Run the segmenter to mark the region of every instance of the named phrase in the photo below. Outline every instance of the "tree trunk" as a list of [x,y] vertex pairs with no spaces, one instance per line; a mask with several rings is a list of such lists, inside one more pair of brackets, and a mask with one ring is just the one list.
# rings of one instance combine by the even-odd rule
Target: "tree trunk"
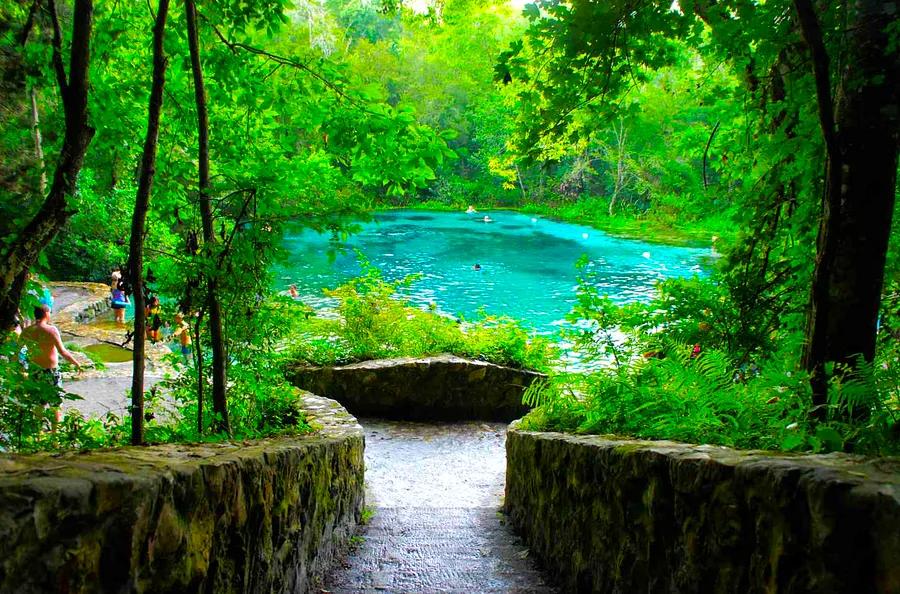
[[68,206],[68,199],[74,192],[75,184],[94,131],[88,124],[88,81],[93,8],[91,0],[75,0],[72,16],[73,26],[69,72],[67,78],[62,65],[61,37],[55,13],[55,2],[48,3],[54,22],[53,59],[64,109],[65,132],[50,191],[40,209],[0,257],[0,326],[5,327],[11,324],[17,311],[24,284],[16,279],[22,278],[72,214]]
[[[193,76],[198,125],[199,198],[206,258],[211,257],[215,240],[212,210],[209,192],[209,164],[208,117],[202,70],[199,53],[199,43],[196,19],[196,8],[193,0],[185,0],[185,5],[191,66]],[[207,272],[207,310],[213,356],[212,367],[212,402],[215,419],[214,426],[217,431],[230,432],[226,395],[226,355],[221,308],[217,292],[217,283],[215,275]]]
[[819,233],[810,308],[807,323],[804,365],[810,373],[817,418],[824,418],[828,384],[825,363],[832,362],[854,368],[859,356],[870,362],[875,355],[876,331],[895,196],[898,155],[900,91],[900,59],[897,52],[889,52],[886,30],[896,19],[893,0],[857,0],[853,5],[846,35],[847,49],[835,108],[830,96],[829,66],[815,12],[809,0],[794,0],[804,38],[810,49],[816,81],[820,120],[828,149],[828,160],[823,211]]
[[155,171],[158,138],[167,60],[164,54],[165,29],[169,0],[160,0],[153,31],[153,68],[148,113],[148,123],[141,163],[141,168],[131,228],[129,262],[129,275],[132,282],[135,312],[134,331],[131,421],[132,429],[132,445],[144,444],[144,381],[146,325],[143,268],[143,251],[146,216],[149,209],[149,202]]
[[517,179],[523,199],[523,207],[528,200],[526,189],[523,182],[522,175],[519,168],[517,163],[513,163],[516,173]]
[[625,183],[625,157],[626,131],[624,127],[624,120],[620,117],[619,127],[614,129],[617,143],[617,168],[613,194],[610,201],[608,213],[610,217],[614,216],[614,208]]
[[202,436],[204,432],[204,404],[205,382],[203,364],[203,356],[201,340],[201,328],[204,315],[204,311],[201,309],[198,314],[193,330],[194,336],[194,353],[197,372],[197,427],[198,435]]
[[39,191],[42,196],[47,192],[47,179],[41,132],[40,127],[40,121],[35,87],[33,85],[28,91],[30,103],[32,126],[32,135],[35,147],[35,157],[40,170],[39,183]]

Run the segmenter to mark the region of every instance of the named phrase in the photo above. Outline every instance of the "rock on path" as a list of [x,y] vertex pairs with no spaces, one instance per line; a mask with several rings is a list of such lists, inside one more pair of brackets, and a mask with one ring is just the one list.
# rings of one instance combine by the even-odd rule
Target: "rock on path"
[[504,487],[505,465],[505,425],[494,423],[435,424],[361,420],[366,432],[366,461],[367,503],[374,508],[374,515],[361,532],[362,542],[326,579],[322,592],[345,593],[381,592],[438,593],[555,593],[534,566],[527,550],[507,526],[500,510]]

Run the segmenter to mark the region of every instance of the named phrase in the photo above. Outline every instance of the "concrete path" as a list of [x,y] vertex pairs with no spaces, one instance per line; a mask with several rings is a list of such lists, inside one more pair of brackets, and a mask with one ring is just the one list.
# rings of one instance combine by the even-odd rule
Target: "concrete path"
[[366,431],[366,460],[367,504],[373,508],[374,515],[360,533],[361,543],[327,578],[322,592],[345,593],[383,592],[400,593],[556,593],[534,566],[527,550],[510,530],[501,511],[505,472],[505,425],[494,423],[427,424],[360,419]]
[[[131,363],[107,364],[107,371],[96,373],[85,373],[64,381],[64,391],[80,396],[82,400],[67,400],[63,402],[62,408],[66,411],[76,408],[84,417],[102,417],[111,412],[122,418],[126,414],[130,405],[130,392],[132,381]],[[149,390],[164,378],[160,375],[150,374],[145,374],[145,389]]]
[[[60,330],[64,343],[77,345],[81,347],[94,344],[120,345],[126,342],[126,337],[132,326],[131,322],[119,325],[112,320],[112,312],[109,308],[109,286],[96,283],[52,282],[49,286],[54,298],[53,320]],[[65,411],[76,409],[86,417],[102,417],[111,412],[122,418],[126,413],[130,404],[129,394],[132,378],[132,363],[105,363],[105,369],[99,370],[93,367],[93,363],[81,352],[73,352],[85,371],[64,373],[64,391],[81,396],[82,400],[65,400],[61,408]],[[163,345],[148,345],[145,378],[145,385],[148,390],[157,384],[167,373],[172,374],[175,370],[163,359],[170,351]],[[131,343],[124,347],[130,349]]]

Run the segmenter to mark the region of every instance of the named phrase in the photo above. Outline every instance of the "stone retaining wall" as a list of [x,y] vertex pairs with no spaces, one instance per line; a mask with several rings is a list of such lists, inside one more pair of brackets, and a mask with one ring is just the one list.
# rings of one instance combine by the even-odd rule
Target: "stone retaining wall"
[[[57,302],[63,302],[62,308],[55,304],[54,321],[57,325],[78,324],[86,323],[103,314],[110,311],[110,289],[108,285],[99,283],[55,281],[48,284],[52,293],[57,296]],[[64,295],[62,299],[58,298],[60,294]]]
[[336,399],[355,415],[410,420],[473,420],[510,421],[524,415],[529,409],[522,404],[522,394],[531,383],[542,375],[535,372],[504,367],[481,361],[465,359],[450,355],[376,360],[336,367],[296,367],[288,371],[288,379],[301,388]]
[[64,592],[71,593],[106,592],[306,592],[329,565],[336,551],[346,545],[363,506],[363,433],[356,420],[334,401],[307,394],[302,399],[310,420],[323,428],[314,435],[225,444],[170,445],[33,456],[7,455],[0,457],[0,593]]
[[513,424],[507,436],[507,476],[505,505],[514,526],[567,592],[736,594],[741,593],[900,593],[900,459],[869,459],[841,454],[794,456],[735,451],[727,448],[518,431]]

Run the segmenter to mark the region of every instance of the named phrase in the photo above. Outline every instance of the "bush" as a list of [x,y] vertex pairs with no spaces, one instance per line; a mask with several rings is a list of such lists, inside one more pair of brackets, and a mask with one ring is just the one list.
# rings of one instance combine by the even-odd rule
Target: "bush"
[[424,356],[447,353],[484,360],[501,365],[547,371],[555,357],[554,349],[546,338],[532,337],[515,321],[507,317],[482,316],[473,321],[458,320],[409,306],[401,297],[402,290],[417,279],[415,275],[391,283],[384,281],[379,270],[363,261],[363,275],[325,294],[337,299],[339,317],[335,319],[311,318],[300,323],[292,342],[292,359],[318,365],[340,364],[369,359],[408,356]]
[[574,339],[578,353],[595,368],[591,373],[554,375],[546,382],[531,387],[524,397],[535,409],[522,421],[525,429],[620,435],[644,439],[664,439],[754,449],[819,452],[842,450],[868,454],[900,453],[898,386],[900,382],[897,347],[883,348],[874,364],[861,363],[852,371],[834,375],[825,421],[813,420],[808,376],[800,370],[801,337],[787,331],[769,338],[768,351],[761,347],[758,335],[741,336],[722,290],[710,280],[683,281],[683,290],[674,290],[669,281],[655,302],[619,307],[598,295],[586,278],[581,285],[578,304],[571,318],[581,320],[583,329]]

